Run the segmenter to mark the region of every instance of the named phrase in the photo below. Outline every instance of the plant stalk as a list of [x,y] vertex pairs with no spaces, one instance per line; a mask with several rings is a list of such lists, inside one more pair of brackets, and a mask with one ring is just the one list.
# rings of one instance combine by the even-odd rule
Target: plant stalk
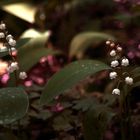
[[133,137],[132,126],[131,117],[131,113],[130,108],[131,110],[130,105],[130,96],[128,92],[128,88],[127,85],[125,85],[123,91],[122,95],[121,93],[120,101],[121,117],[121,132],[122,140],[134,140]]

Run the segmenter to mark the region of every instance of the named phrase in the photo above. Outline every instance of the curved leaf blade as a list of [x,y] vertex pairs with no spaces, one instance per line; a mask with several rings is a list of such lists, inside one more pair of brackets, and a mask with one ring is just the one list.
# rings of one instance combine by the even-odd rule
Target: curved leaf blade
[[20,69],[26,71],[27,71],[34,65],[38,62],[40,58],[44,56],[51,55],[58,53],[58,52],[51,49],[49,49],[45,48],[45,43],[47,39],[47,37],[45,36],[41,37],[35,38],[30,39],[28,43],[27,43],[23,46],[18,49],[18,60],[20,65]]
[[22,38],[17,41],[16,48],[18,48],[18,49],[23,46],[31,40],[33,38],[26,37],[28,38]]
[[78,56],[86,50],[87,48],[88,47],[93,44],[95,44],[97,47],[97,44],[108,39],[114,40],[116,39],[112,36],[108,34],[99,32],[84,32],[82,33],[81,33],[75,36],[72,41],[70,47],[70,54],[69,52],[70,57],[72,57],[76,55],[77,56]]
[[15,88],[4,88],[0,89],[0,124],[9,124],[17,120],[22,118],[25,114],[27,111],[29,103],[28,101],[28,97],[25,91],[21,88],[13,87]]
[[140,77],[140,67],[137,67],[135,68],[130,72],[133,78],[135,78]]
[[52,77],[48,82],[45,87],[41,96],[41,97],[40,101],[41,105],[48,103],[55,97],[59,95],[65,91],[65,90],[69,89],[79,82],[81,80],[82,80],[88,76],[96,73],[103,70],[110,69],[110,67],[102,62],[94,60],[82,60],[71,63],[67,66],[52,76]]

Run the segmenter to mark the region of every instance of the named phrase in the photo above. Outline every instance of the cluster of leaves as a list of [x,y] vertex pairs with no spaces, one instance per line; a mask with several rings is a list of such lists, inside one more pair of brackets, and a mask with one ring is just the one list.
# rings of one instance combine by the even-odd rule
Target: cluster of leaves
[[[55,139],[55,138],[63,140],[68,139],[82,139],[84,134],[85,140],[102,140],[106,129],[109,124],[116,115],[114,110],[118,110],[117,104],[118,98],[111,95],[110,96],[111,90],[115,83],[110,83],[107,79],[106,70],[112,69],[105,63],[107,60],[106,50],[104,46],[104,43],[106,39],[116,40],[130,46],[134,46],[138,45],[139,37],[139,5],[130,5],[130,3],[124,4],[116,3],[112,0],[60,0],[42,0],[42,2],[34,0],[17,0],[9,1],[1,0],[0,3],[2,16],[8,27],[14,35],[17,35],[17,39],[18,59],[21,70],[28,72],[29,74],[29,80],[33,80],[30,75],[35,68],[38,67],[39,60],[45,56],[47,59],[41,68],[47,68],[43,76],[48,80],[41,86],[34,82],[31,87],[26,87],[25,81],[22,83],[18,82],[18,87],[15,87],[16,80],[13,74],[10,75],[10,79],[5,88],[0,88],[0,124],[5,127],[0,128],[3,130],[8,129],[4,135],[0,135],[0,139],[7,140],[10,136],[14,140],[18,139],[15,135],[25,140],[32,138],[37,139],[43,139],[47,137],[47,139]],[[136,68],[135,70],[131,71],[137,81],[134,86],[139,87],[139,73],[140,69]],[[4,60],[10,59],[9,58],[7,53],[0,53],[0,57]],[[15,9],[25,9],[25,13],[23,15]],[[89,60],[89,58],[97,58],[102,59],[103,62],[95,60]],[[60,71],[55,74],[57,68],[53,65],[57,65]],[[139,115],[134,115],[134,120],[138,120]],[[59,61],[58,57],[62,57],[63,62]],[[62,65],[69,63],[66,67],[62,68]],[[48,58],[50,56],[54,59],[50,61]],[[12,134],[9,129],[15,130]],[[73,60],[78,60],[72,63],[71,61]],[[35,135],[36,131],[40,134]],[[39,67],[37,71],[41,71]],[[116,118],[118,122],[120,118]],[[80,59],[88,59],[86,60],[79,60]],[[126,50],[131,49],[127,47]],[[120,132],[113,132],[118,134]],[[135,59],[136,63],[138,58]]]

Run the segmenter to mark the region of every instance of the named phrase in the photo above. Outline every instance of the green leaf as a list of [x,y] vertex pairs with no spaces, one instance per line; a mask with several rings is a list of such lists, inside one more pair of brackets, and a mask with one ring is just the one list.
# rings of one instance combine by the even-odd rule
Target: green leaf
[[136,78],[140,76],[140,67],[137,67],[133,69],[130,73],[134,79],[135,78]]
[[23,46],[31,40],[32,39],[28,37],[26,38],[22,38],[17,41],[16,48],[18,49]]
[[113,113],[109,110],[110,109],[104,106],[100,105],[99,106],[91,110],[90,110],[85,114],[83,124],[84,128],[84,132],[85,140],[101,140],[103,139],[104,133],[109,122],[112,118],[114,115],[114,113]]
[[94,60],[81,60],[72,63],[67,66],[52,76],[52,77],[48,82],[45,87],[41,96],[40,102],[42,105],[45,104],[49,103],[55,97],[61,94],[65,91],[69,89],[79,82],[81,80],[85,79],[86,77],[96,73],[103,70],[110,69],[110,67],[102,62]]
[[131,86],[132,88],[136,87],[140,87],[140,81],[139,81],[135,83]]
[[103,99],[103,103],[107,106],[112,106],[115,102],[116,104],[116,101],[118,97],[113,95],[109,93],[110,94],[105,94]]
[[75,36],[72,41],[70,46],[70,50],[69,54],[71,58],[72,57],[76,55],[77,56],[79,56],[83,54],[87,48],[88,46],[89,48],[89,46],[94,44],[96,48],[97,44],[98,44],[108,39],[115,40],[114,37],[108,34],[99,32],[84,32],[82,33],[81,33]]
[[4,88],[0,89],[0,124],[9,124],[15,121],[20,119],[24,116],[27,111],[29,103],[28,101],[28,97],[26,93],[22,88],[18,88],[14,87],[15,88]]
[[[45,42],[47,41],[48,37],[49,36],[43,35],[41,37],[33,38],[31,39],[21,47],[19,47],[18,52],[18,59],[20,67],[20,70],[27,71],[34,65],[38,62],[41,57],[49,55],[53,55],[59,53],[58,51],[55,51],[51,49],[45,48]],[[27,41],[25,40],[21,39],[23,40],[21,41]]]
[[72,127],[71,122],[76,121],[76,117],[78,117],[71,114],[73,113],[69,110],[65,110],[65,111],[61,113],[62,114],[54,118],[53,123],[53,125],[52,125],[55,130],[60,131],[68,130],[72,129]]
[[69,116],[66,118],[62,116],[58,116],[58,117],[54,119],[54,123],[53,126],[55,130],[60,131],[65,130],[72,129],[72,127],[69,123],[69,119],[67,119],[71,116]]
[[52,113],[51,112],[46,110],[47,111],[43,111],[38,114],[37,113],[37,118],[44,120],[46,120],[52,116]]
[[94,98],[89,97],[89,98],[82,99],[77,101],[75,101],[73,102],[77,104],[72,108],[79,110],[86,111],[90,109],[94,106],[98,104],[97,100]]
[[131,72],[131,74],[139,73],[140,71],[140,67],[138,67],[134,68]]

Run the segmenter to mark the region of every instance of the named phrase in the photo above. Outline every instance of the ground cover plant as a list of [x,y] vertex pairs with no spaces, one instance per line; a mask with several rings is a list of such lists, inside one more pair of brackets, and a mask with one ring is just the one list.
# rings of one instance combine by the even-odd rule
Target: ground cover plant
[[140,18],[140,4],[139,0],[50,0],[17,0],[9,1],[1,0],[0,3],[0,140],[127,140],[140,140],[140,96],[139,92],[140,86],[140,69],[139,65],[140,53],[140,28],[139,24]]

